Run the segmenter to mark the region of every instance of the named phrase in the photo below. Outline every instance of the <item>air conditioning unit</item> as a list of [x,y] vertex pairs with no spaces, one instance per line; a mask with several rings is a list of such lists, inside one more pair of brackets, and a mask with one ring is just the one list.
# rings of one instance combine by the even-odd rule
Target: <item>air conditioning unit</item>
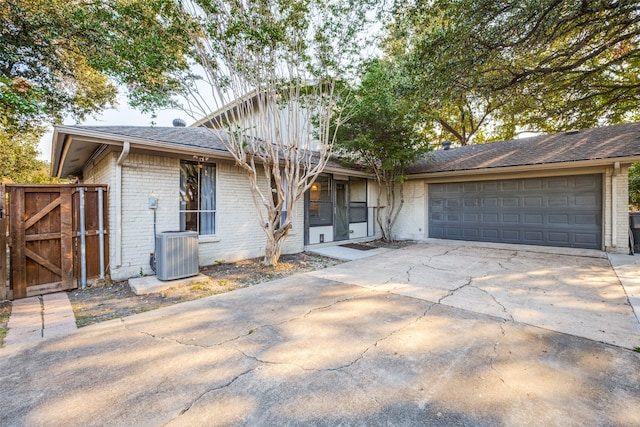
[[156,238],[156,277],[160,280],[171,280],[193,276],[199,274],[198,241],[198,233],[191,231],[165,231],[157,234]]

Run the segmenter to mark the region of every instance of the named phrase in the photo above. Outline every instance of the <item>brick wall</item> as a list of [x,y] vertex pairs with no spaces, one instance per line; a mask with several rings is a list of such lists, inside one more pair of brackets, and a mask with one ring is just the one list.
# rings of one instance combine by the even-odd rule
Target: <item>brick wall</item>
[[[109,210],[110,264],[111,275],[114,281],[136,276],[153,274],[149,264],[150,253],[154,252],[153,211],[148,207],[149,197],[158,198],[158,208],[156,212],[156,232],[179,230],[179,188],[180,184],[179,159],[141,154],[130,154],[122,167],[122,266],[115,266],[115,256],[117,241],[116,225],[115,176],[117,153],[109,155],[85,171],[85,183],[107,183],[109,187]],[[199,262],[201,266],[213,264],[217,261],[234,261],[263,256],[265,241],[264,233],[258,222],[247,179],[244,172],[229,162],[216,162],[217,183],[216,236],[201,236],[199,248]],[[285,244],[283,253],[296,253],[303,250],[303,203],[302,198],[297,205],[294,227]]]
[[[613,179],[614,168],[607,168],[604,178],[603,198],[604,204],[603,212],[604,232],[604,239],[605,249],[610,252],[629,253],[628,236],[629,221],[628,202],[628,173],[629,165],[623,165],[620,169],[619,174]],[[616,201],[613,200],[612,187],[612,180],[616,179]],[[612,216],[612,203],[617,203],[615,222]],[[615,243],[613,240],[613,226],[616,230],[616,234]]]

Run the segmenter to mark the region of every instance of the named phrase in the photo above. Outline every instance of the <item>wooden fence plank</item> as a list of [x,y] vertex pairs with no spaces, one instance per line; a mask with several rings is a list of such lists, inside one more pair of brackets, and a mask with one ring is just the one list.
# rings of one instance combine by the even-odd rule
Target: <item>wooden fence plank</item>
[[7,214],[5,192],[5,186],[0,183],[0,301],[7,299],[7,260],[6,256],[7,250],[7,222],[6,218]]
[[45,216],[58,206],[59,206],[61,202],[60,197],[58,197],[42,209],[37,213],[28,219],[25,223],[25,230],[30,228]]
[[75,288],[74,283],[74,256],[73,233],[73,205],[72,188],[61,188],[60,222],[61,238],[60,242],[61,264],[61,279],[63,287],[67,289]]
[[29,249],[24,247],[24,253],[26,257],[30,258],[35,261],[42,266],[46,268],[58,276],[62,276],[62,272],[61,268],[57,266],[50,261]]
[[17,187],[10,187],[10,193],[9,197],[11,221],[10,222],[10,238],[11,242],[10,246],[11,254],[11,285],[13,292],[13,297],[17,299],[26,297],[27,278],[26,277],[26,257],[24,251],[25,247],[24,242],[25,233],[24,222],[25,194],[24,189]]
[[25,237],[25,241],[27,242],[34,241],[51,240],[60,239],[62,233],[56,232],[53,233],[48,233],[33,235],[26,235]]

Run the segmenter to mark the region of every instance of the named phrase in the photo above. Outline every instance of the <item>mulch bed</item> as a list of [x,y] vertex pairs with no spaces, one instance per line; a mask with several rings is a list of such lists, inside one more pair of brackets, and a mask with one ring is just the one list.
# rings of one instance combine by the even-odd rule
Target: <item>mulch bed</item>
[[83,290],[79,289],[68,292],[69,297],[76,317],[76,326],[81,327],[104,321],[127,316],[175,304],[231,291],[240,288],[291,275],[300,272],[316,270],[341,263],[341,261],[317,255],[303,253],[283,256],[276,267],[265,267],[262,263],[262,258],[258,258],[231,263],[223,263],[201,268],[201,272],[210,278],[195,282],[188,285],[167,289],[161,292],[144,295],[135,295],[131,290],[127,281],[97,283]]

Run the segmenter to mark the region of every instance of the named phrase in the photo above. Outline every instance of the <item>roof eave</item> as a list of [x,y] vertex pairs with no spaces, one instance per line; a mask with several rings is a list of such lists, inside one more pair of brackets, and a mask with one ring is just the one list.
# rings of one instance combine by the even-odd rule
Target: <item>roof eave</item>
[[625,164],[640,162],[640,155],[635,156],[617,157],[577,161],[548,163],[532,165],[525,165],[485,168],[463,170],[417,173],[408,175],[408,179],[422,179],[480,175],[540,171],[552,169],[570,169],[590,167],[596,167],[611,166],[617,162]]

